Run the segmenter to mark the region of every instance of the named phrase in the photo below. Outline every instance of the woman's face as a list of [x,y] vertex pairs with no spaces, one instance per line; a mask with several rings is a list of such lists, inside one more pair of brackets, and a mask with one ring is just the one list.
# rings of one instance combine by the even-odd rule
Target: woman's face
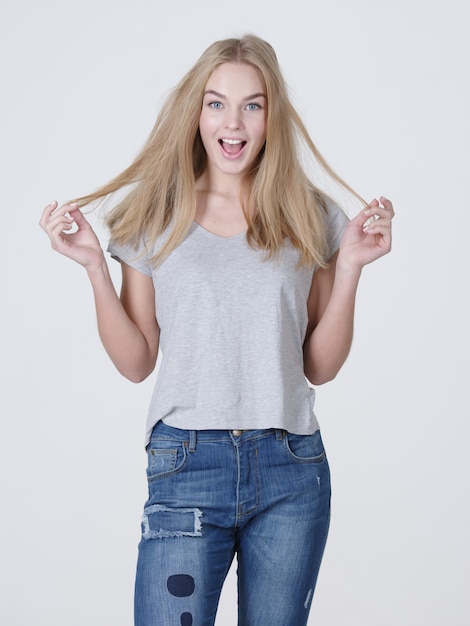
[[259,72],[251,65],[240,63],[226,63],[217,67],[211,75],[205,89],[199,124],[200,133],[208,158],[208,168],[214,173],[240,177],[250,168],[263,146],[266,138],[267,101],[264,82]]

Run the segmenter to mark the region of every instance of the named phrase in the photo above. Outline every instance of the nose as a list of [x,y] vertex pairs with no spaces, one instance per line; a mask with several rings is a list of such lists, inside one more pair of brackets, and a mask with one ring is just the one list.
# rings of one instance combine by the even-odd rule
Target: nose
[[236,110],[231,110],[233,111],[227,112],[227,116],[225,121],[225,125],[227,129],[234,130],[238,130],[242,128],[243,124],[240,113]]

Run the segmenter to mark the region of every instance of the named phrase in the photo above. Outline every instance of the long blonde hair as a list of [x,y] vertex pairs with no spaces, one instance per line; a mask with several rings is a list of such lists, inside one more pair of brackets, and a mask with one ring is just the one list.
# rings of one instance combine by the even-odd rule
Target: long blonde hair
[[244,181],[245,197],[243,208],[248,226],[247,239],[250,244],[265,251],[268,258],[278,251],[287,237],[300,252],[302,264],[325,266],[326,240],[324,218],[327,208],[324,194],[310,180],[302,167],[300,153],[302,142],[310,151],[316,161],[330,177],[355,196],[360,198],[329,166],[318,151],[290,100],[275,52],[271,45],[253,34],[239,39],[224,39],[211,45],[170,94],[160,111],[153,129],[146,143],[131,165],[120,174],[98,190],[77,200],[81,206],[101,199],[126,187],[131,186],[124,198],[111,210],[105,219],[112,239],[121,244],[133,243],[136,247],[143,236],[151,246],[163,231],[170,227],[164,244],[152,259],[156,263],[161,262],[184,240],[194,220],[196,205],[195,182],[205,170],[207,157],[198,129],[205,84],[216,67],[226,62],[250,64],[259,71],[265,84],[268,107],[265,145]]

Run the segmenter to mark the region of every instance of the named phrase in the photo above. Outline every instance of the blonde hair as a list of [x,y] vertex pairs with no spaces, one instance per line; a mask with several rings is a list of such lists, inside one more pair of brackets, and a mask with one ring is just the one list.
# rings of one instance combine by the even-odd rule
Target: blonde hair
[[226,39],[213,43],[169,95],[160,112],[148,140],[131,165],[115,178],[95,192],[76,200],[81,206],[94,202],[128,186],[132,186],[125,197],[111,210],[105,219],[112,239],[121,244],[133,243],[137,247],[143,236],[151,246],[163,231],[169,227],[169,233],[162,247],[152,259],[156,263],[161,262],[184,240],[194,220],[196,205],[195,182],[205,170],[207,156],[198,130],[204,90],[210,75],[220,65],[226,63],[245,63],[257,68],[265,84],[267,100],[266,142],[244,183],[246,193],[243,208],[248,225],[247,238],[249,244],[265,251],[268,258],[279,251],[286,237],[300,251],[301,263],[324,266],[326,262],[326,238],[324,216],[327,209],[325,196],[308,178],[301,164],[300,150],[302,142],[329,176],[359,199],[358,195],[330,168],[317,149],[289,98],[274,49],[266,42],[252,34],[239,39]]

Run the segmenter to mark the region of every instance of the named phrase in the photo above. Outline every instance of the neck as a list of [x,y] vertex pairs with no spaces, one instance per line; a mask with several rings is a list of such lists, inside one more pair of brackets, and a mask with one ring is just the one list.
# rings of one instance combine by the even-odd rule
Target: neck
[[242,177],[235,175],[228,175],[218,172],[211,172],[208,167],[196,182],[196,191],[201,191],[217,195],[222,196],[229,200],[238,200],[241,198],[242,184]]

